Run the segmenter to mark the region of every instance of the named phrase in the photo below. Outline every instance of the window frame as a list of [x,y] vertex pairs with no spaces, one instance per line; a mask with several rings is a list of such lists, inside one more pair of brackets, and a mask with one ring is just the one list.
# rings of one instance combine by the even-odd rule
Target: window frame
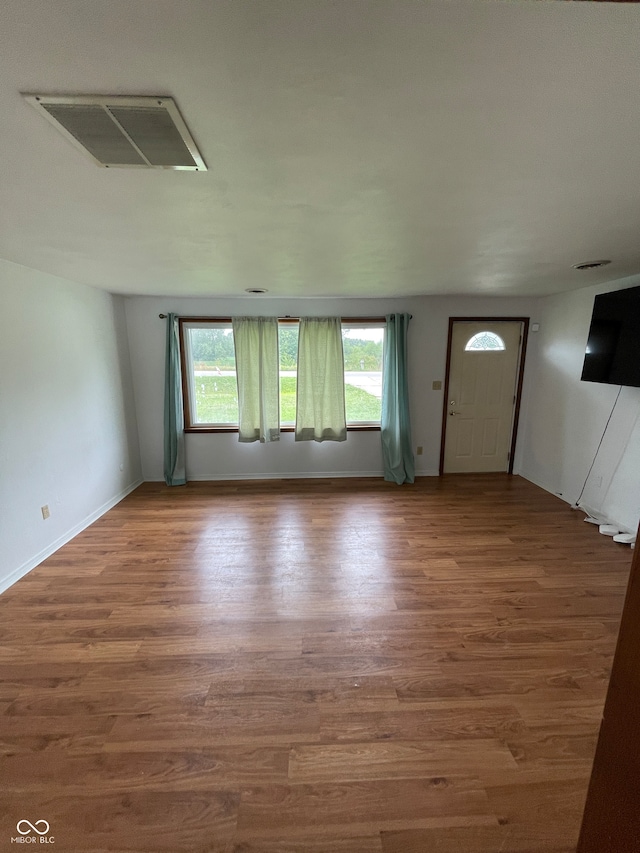
[[[192,422],[192,396],[190,387],[193,383],[188,373],[188,365],[193,363],[188,352],[186,329],[189,325],[200,324],[232,328],[232,317],[205,317],[178,317],[184,417],[184,433],[238,433],[240,426],[229,424],[200,424]],[[341,317],[341,327],[352,328],[359,326],[372,326],[386,329],[386,321],[384,317]],[[354,432],[381,431],[381,422],[347,422],[347,431]],[[300,317],[278,317],[278,324],[299,323]],[[280,426],[280,431],[284,433],[292,433],[296,430],[294,425]]]
[[187,365],[194,363],[188,350],[186,328],[198,324],[206,326],[225,328],[226,327],[232,328],[231,318],[225,317],[178,317],[181,366],[181,374],[183,398],[184,424],[184,431],[192,433],[211,432],[230,433],[239,431],[239,424],[200,424],[191,422],[193,410],[191,388],[193,384],[192,378],[187,369]]

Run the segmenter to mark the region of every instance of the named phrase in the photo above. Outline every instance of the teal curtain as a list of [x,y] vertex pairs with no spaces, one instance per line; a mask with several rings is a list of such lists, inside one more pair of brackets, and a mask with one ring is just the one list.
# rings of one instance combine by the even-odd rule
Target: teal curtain
[[259,441],[263,443],[280,440],[279,409],[279,356],[277,319],[266,317],[233,317],[233,330],[237,377],[239,420],[239,442]]
[[339,317],[326,318],[301,318],[299,326],[296,403],[295,441],[345,441],[347,437],[344,380],[344,364],[341,322]]
[[413,483],[415,479],[415,469],[411,438],[407,366],[407,335],[410,318],[409,314],[392,314],[386,316],[386,324],[383,361],[383,381],[381,427],[382,450],[384,469],[384,479],[398,484]]
[[179,334],[177,314],[169,314],[167,318],[164,411],[164,476],[166,484],[170,486],[184,485],[186,482],[183,403],[181,377]]

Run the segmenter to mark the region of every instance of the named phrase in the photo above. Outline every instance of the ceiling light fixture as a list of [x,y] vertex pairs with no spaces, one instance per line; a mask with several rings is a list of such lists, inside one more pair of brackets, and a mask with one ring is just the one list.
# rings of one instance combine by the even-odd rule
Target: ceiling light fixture
[[612,262],[609,260],[596,260],[598,261],[585,262],[572,265],[572,269],[573,268],[577,270],[585,270],[592,269],[600,267],[605,266]]

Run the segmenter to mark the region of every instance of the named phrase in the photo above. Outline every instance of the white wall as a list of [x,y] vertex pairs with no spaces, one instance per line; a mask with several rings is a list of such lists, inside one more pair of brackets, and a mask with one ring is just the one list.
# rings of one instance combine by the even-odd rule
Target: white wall
[[[597,292],[640,283],[636,279],[537,300],[488,297],[417,297],[394,300],[358,299],[343,300],[203,299],[114,296],[0,260],[0,573],[0,589],[5,588],[115,503],[141,480],[162,480],[163,465],[162,411],[163,407],[165,324],[157,315],[171,311],[184,315],[229,316],[236,314],[378,316],[399,310],[414,314],[410,330],[410,386],[414,448],[422,444],[425,455],[416,458],[418,474],[436,474],[438,467],[443,393],[431,390],[432,380],[444,380],[448,316],[528,316],[542,325],[539,332],[530,336],[520,434],[514,470],[572,503],[581,489],[619,389],[579,380],[594,296]],[[346,443],[294,443],[290,433],[275,445],[240,444],[235,434],[187,436],[188,474],[192,480],[252,477],[379,475],[382,471],[379,432],[351,433]],[[581,503],[623,528],[635,531],[640,513],[640,389],[623,388]],[[43,522],[39,507],[48,503],[52,517]]]
[[[0,591],[19,578],[120,499],[141,480],[141,472],[124,311],[122,298],[0,260],[0,513]],[[41,506],[48,504],[52,516],[44,521]]]
[[[545,298],[540,300],[540,331],[531,338],[528,380],[530,391],[524,416],[525,427],[521,434],[520,468],[522,475],[573,504],[578,498],[618,395],[619,387],[580,381],[594,298],[597,293],[640,284],[640,277]],[[633,533],[637,529],[640,511],[640,389],[626,387],[622,389],[580,503],[597,515]]]
[[[409,331],[410,385],[413,443],[424,447],[424,455],[415,457],[419,475],[437,475],[439,461],[443,392],[430,390],[433,379],[444,381],[449,316],[531,316],[537,300],[510,298],[418,297],[399,299],[272,299],[264,297],[237,299],[204,299],[139,297],[126,299],[126,306],[144,479],[163,480],[163,417],[165,323],[157,314],[173,312],[183,316],[284,315],[376,316],[405,311],[414,314]],[[294,443],[292,434],[284,434],[280,442],[268,445],[238,443],[237,434],[187,434],[186,439],[188,478],[196,480],[271,477],[382,475],[379,432],[351,433],[345,443]]]

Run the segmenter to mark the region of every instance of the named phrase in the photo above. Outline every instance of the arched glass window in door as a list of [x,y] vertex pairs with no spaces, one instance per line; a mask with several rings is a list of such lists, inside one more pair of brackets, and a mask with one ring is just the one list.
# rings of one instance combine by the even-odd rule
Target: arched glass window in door
[[495,333],[490,331],[482,331],[475,334],[470,338],[465,347],[465,351],[504,351],[506,348],[503,339]]

